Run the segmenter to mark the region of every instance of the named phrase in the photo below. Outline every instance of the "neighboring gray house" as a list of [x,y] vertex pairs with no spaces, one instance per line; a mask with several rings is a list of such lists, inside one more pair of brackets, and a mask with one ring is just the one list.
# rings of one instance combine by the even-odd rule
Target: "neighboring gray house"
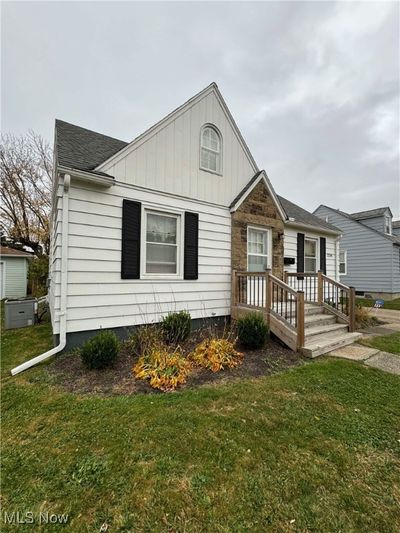
[[32,254],[19,250],[3,246],[0,247],[0,283],[1,299],[6,298],[14,298],[25,297],[27,294],[27,284],[29,261],[33,256]]
[[341,229],[343,234],[340,243],[340,261],[339,272],[341,281],[346,285],[355,287],[357,295],[369,294],[373,297],[380,297],[386,299],[392,299],[400,297],[400,237],[393,234],[393,228],[394,224],[399,228],[399,224],[392,222],[392,214],[389,207],[385,207],[366,211],[349,214],[339,210],[321,204],[313,213],[317,216]]
[[396,221],[392,221],[392,232],[394,236],[396,236],[400,237],[400,220]]

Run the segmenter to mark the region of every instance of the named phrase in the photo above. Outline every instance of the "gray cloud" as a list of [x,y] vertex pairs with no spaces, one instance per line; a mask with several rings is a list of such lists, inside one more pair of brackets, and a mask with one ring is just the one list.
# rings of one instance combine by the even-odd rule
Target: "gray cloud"
[[260,167],[266,169],[278,192],[310,210],[322,202],[351,212],[389,204],[397,217],[400,209],[399,113],[399,3],[272,2],[260,3],[130,3],[124,2],[2,3],[2,130],[20,133],[32,128],[51,140],[55,116],[125,140],[131,139],[212,81],[217,82]]

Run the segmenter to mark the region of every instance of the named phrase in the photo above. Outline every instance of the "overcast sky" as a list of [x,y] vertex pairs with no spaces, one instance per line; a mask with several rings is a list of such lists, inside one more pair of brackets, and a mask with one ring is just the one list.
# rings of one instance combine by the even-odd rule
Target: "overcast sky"
[[213,81],[217,83],[260,168],[265,168],[277,192],[311,211],[321,203],[350,212],[390,205],[395,216],[400,216],[399,106],[399,3],[289,2],[199,3],[73,2],[66,3],[2,2],[2,130],[20,134],[31,128],[52,142],[55,117],[128,141]]

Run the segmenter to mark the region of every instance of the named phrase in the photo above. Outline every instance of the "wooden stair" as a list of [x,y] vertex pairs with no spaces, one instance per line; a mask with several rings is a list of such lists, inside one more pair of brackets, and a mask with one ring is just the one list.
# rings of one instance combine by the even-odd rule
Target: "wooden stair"
[[327,312],[325,308],[316,304],[307,303],[304,308],[305,340],[305,344],[301,350],[304,355],[313,358],[331,351],[338,348],[351,344],[363,336],[359,333],[350,333],[347,324],[339,322],[335,314]]

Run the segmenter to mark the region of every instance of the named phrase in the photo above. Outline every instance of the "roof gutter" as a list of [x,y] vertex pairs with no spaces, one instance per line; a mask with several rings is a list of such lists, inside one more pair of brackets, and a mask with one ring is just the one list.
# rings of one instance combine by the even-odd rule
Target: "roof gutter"
[[115,179],[110,176],[102,176],[98,174],[93,173],[66,167],[62,166],[58,166],[58,172],[64,174],[68,174],[72,177],[88,182],[96,184],[101,186],[108,187],[115,185]]
[[326,233],[338,236],[338,235],[342,235],[342,231],[338,230],[337,231],[322,227],[323,226],[315,226],[308,224],[289,220],[285,220],[285,225],[286,225],[301,229],[307,229],[319,232]]
[[66,324],[67,302],[67,292],[68,270],[67,266],[68,258],[68,239],[69,217],[69,190],[71,179],[70,174],[65,174],[63,180],[63,202],[62,207],[63,211],[62,220],[61,264],[61,283],[60,306],[60,310],[58,314],[60,320],[59,343],[57,346],[46,352],[25,362],[10,371],[13,376],[37,364],[62,351],[66,345]]

